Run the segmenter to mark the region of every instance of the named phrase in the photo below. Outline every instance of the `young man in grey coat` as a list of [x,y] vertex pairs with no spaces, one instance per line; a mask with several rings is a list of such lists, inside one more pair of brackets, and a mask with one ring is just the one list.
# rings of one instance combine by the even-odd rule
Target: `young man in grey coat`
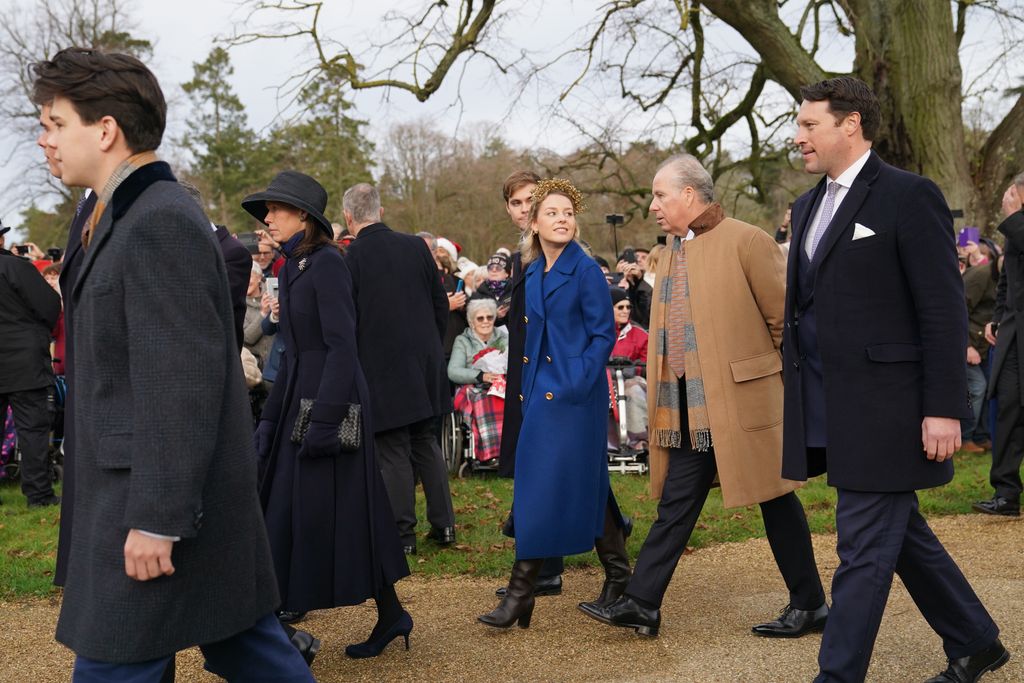
[[75,414],[76,488],[66,582],[56,638],[76,652],[73,681],[159,681],[176,651],[198,644],[204,652],[207,669],[229,680],[311,681],[311,673],[272,613],[279,600],[256,490],[256,474],[245,386],[237,352],[224,262],[204,214],[155,154],[165,126],[166,104],[154,75],[131,56],[70,48],[35,66],[35,102],[50,103],[54,130],[50,135],[65,185],[91,188],[98,198],[83,230],[84,259],[70,295],[74,305]]

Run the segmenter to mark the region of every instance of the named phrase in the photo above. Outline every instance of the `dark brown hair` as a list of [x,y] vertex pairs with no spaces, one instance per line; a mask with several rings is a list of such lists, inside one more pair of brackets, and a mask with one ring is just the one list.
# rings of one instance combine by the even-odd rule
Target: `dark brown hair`
[[157,79],[143,63],[133,56],[75,47],[60,50],[52,59],[35,63],[31,68],[36,77],[33,86],[32,101],[38,105],[50,104],[58,96],[68,99],[83,122],[88,125],[95,123],[105,116],[113,116],[124,135],[126,143],[133,153],[154,150],[160,145],[166,122],[166,103]]
[[333,239],[333,237],[328,237],[321,226],[308,215],[305,221],[304,234],[303,238],[293,252],[293,256],[305,256],[312,253],[320,247],[326,245],[331,245],[340,250],[339,246]]
[[804,100],[814,102],[827,101],[831,112],[839,123],[852,113],[857,112],[860,116],[863,137],[871,142],[876,137],[881,123],[880,105],[876,96],[866,83],[853,77],[841,76],[801,87],[800,92]]
[[506,205],[513,194],[525,185],[539,183],[540,179],[539,175],[531,171],[520,170],[510,175],[505,181],[503,185],[503,195]]

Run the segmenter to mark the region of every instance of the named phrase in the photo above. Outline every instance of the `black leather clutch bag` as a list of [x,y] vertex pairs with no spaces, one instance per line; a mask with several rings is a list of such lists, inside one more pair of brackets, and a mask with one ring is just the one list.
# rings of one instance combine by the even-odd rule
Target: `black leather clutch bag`
[[[338,428],[337,437],[339,445],[342,451],[349,452],[359,450],[362,444],[361,404],[350,403],[345,406],[346,410],[345,415]],[[305,437],[308,430],[315,401],[314,399],[300,399],[300,406],[298,415],[294,424],[291,439],[292,443],[301,444]]]

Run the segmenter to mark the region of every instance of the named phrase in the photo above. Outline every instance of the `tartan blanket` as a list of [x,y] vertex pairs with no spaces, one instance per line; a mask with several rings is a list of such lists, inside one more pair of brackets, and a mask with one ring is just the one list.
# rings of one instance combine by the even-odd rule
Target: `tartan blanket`
[[475,454],[478,461],[485,462],[497,458],[500,453],[501,436],[504,410],[504,399],[490,394],[478,387],[471,385],[463,385],[456,393],[454,399],[454,410],[462,416],[463,421],[472,431],[475,442]]

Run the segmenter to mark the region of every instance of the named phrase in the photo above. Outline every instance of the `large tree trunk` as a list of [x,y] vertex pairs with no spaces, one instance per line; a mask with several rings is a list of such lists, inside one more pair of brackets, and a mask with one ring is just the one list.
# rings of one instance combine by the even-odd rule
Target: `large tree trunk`
[[893,3],[886,0],[850,0],[848,12],[856,34],[855,75],[871,85],[879,98],[882,110],[882,126],[874,147],[888,163],[928,177],[939,185],[952,209],[968,209],[974,205],[974,194],[965,145],[961,106],[961,73],[951,7],[948,3],[931,0],[905,0]]

